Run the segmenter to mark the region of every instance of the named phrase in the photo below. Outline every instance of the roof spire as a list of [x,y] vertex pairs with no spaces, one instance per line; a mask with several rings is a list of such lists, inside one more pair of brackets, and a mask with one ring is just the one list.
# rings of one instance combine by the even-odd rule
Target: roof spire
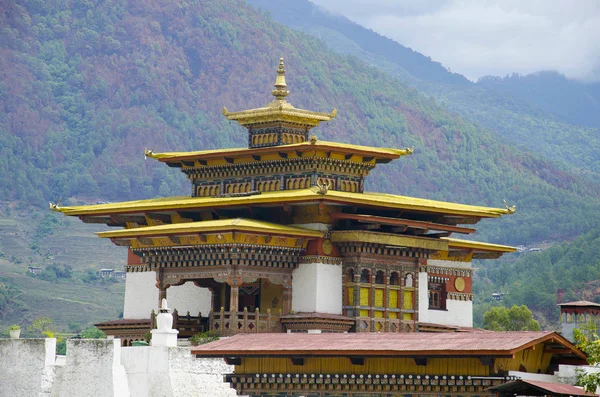
[[279,62],[279,66],[277,70],[277,75],[276,80],[274,85],[276,89],[272,90],[272,95],[275,96],[276,100],[285,100],[285,98],[289,93],[285,79],[284,59],[280,58]]

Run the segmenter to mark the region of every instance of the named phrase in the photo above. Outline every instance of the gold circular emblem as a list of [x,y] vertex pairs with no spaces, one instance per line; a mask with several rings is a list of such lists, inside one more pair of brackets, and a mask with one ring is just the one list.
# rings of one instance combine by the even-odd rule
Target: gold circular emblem
[[328,239],[322,240],[321,249],[324,255],[330,255],[333,251],[333,246],[332,242]]
[[454,285],[456,289],[458,292],[462,292],[465,288],[465,281],[463,277],[457,277],[455,280]]

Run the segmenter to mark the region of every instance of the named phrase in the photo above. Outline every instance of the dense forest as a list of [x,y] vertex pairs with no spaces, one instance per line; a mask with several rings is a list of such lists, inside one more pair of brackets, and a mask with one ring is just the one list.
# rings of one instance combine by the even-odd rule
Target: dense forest
[[[7,4],[2,11],[2,84],[0,132],[0,172],[8,177],[0,180],[1,195],[38,204],[61,197],[92,198],[112,200],[186,193],[184,179],[174,171],[142,160],[144,147],[160,150],[213,148],[245,145],[244,131],[221,118],[219,108],[241,109],[266,103],[278,57],[286,56],[292,103],[317,110],[339,109],[339,118],[316,131],[322,138],[365,144],[396,147],[415,146],[415,155],[376,170],[367,185],[372,190],[498,206],[506,199],[520,211],[503,222],[483,224],[485,237],[499,242],[522,243],[550,238],[558,239],[584,232],[599,222],[599,186],[496,138],[494,134],[451,114],[413,88],[352,57],[331,53],[322,42],[273,22],[269,17],[241,1],[128,3],[123,0],[45,2],[30,0],[17,4]],[[550,211],[554,219],[543,216]]]
[[[500,243],[524,244],[571,239],[583,233],[592,233],[600,222],[600,151],[596,128],[571,125],[538,104],[472,83],[424,56],[389,40],[381,43],[373,32],[362,41],[348,39],[349,30],[327,35],[356,50],[352,55],[336,53],[320,40],[276,23],[267,13],[238,0],[208,1],[160,0],[152,2],[130,2],[123,0],[26,0],[0,3],[0,193],[5,201],[42,207],[61,198],[66,203],[136,199],[189,193],[189,185],[181,173],[152,161],[144,161],[143,148],[165,151],[246,146],[245,130],[221,117],[221,107],[236,110],[264,105],[269,100],[278,58],[285,57],[291,104],[323,112],[338,108],[338,118],[314,130],[319,138],[384,147],[416,147],[413,155],[379,167],[368,177],[367,190],[502,207],[504,199],[517,206],[517,214],[481,223],[478,238]],[[63,283],[66,262],[49,269],[45,276]],[[45,230],[32,232],[32,248],[48,235]],[[86,269],[73,269],[73,278],[87,284]],[[3,279],[2,305],[7,310],[6,289],[11,282]],[[24,280],[21,289],[44,282],[39,278]],[[497,286],[510,286],[512,296],[519,296],[511,278]],[[491,273],[487,277],[500,280],[499,274]],[[508,261],[502,267],[518,266]],[[545,302],[535,309],[546,310]]]
[[[475,314],[476,322],[482,323],[483,313],[494,305],[526,304],[549,323],[557,324],[559,312],[557,302],[567,302],[583,299],[600,303],[600,230],[596,229],[570,242],[556,244],[541,252],[525,252],[479,268],[476,274],[475,290],[479,306]],[[493,302],[492,297],[493,291],[505,294],[501,302]]]

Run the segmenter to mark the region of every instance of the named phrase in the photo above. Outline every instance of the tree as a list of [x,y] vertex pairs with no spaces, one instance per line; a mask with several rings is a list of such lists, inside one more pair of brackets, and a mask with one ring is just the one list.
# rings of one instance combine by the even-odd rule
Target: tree
[[101,330],[93,326],[91,326],[81,332],[80,335],[82,339],[104,339],[106,338],[106,334]]
[[489,330],[498,331],[536,331],[540,330],[540,325],[533,317],[532,313],[525,304],[520,306],[514,305],[509,309],[502,307],[493,307],[484,314],[484,328]]
[[[586,353],[588,363],[591,365],[596,365],[600,363],[600,339],[597,333],[596,326],[592,321],[590,323],[581,327],[581,329],[575,329],[574,334],[576,345],[581,350]],[[577,385],[582,386],[587,392],[594,393],[600,385],[600,372],[594,373],[587,373],[583,370],[577,370]]]
[[28,327],[28,331],[47,338],[54,338],[56,332],[52,324],[52,320],[47,317],[41,317],[34,320],[32,324]]

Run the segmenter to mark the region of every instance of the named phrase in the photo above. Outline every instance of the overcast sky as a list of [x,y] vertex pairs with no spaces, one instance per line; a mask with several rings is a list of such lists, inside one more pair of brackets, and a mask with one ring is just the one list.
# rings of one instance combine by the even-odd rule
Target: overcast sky
[[526,74],[544,70],[554,70],[579,80],[600,81],[600,0],[387,0],[310,0],[329,11],[342,14],[358,23],[436,60],[454,72],[458,72],[473,80],[485,75],[503,76],[515,72]]

